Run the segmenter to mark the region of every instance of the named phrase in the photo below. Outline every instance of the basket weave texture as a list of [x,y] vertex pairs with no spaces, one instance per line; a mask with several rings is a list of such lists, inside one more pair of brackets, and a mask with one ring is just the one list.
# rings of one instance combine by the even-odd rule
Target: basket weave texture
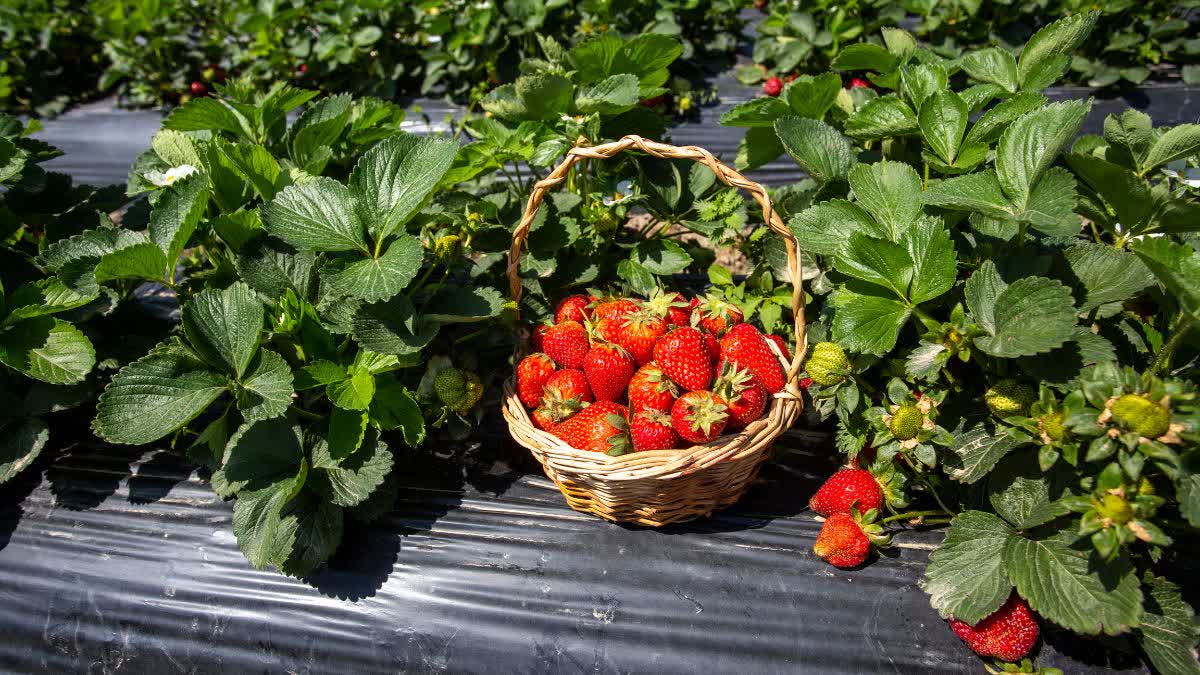
[[[505,380],[503,413],[514,440],[530,450],[573,509],[614,521],[656,526],[703,517],[738,500],[757,475],[776,438],[795,421],[804,405],[797,378],[807,349],[802,272],[797,240],[774,210],[766,189],[718,161],[709,151],[695,146],[677,147],[631,135],[614,142],[596,146],[576,145],[554,171],[534,186],[522,218],[514,232],[507,270],[512,300],[519,302],[522,291],[519,269],[520,258],[531,224],[548,191],[564,181],[574,165],[585,159],[602,160],[632,148],[657,158],[686,159],[704,163],[724,184],[748,191],[761,207],[764,221],[786,244],[797,340],[794,357],[788,363],[773,343],[769,343],[784,367],[787,386],[770,401],[765,415],[737,433],[720,437],[709,443],[680,449],[635,452],[618,457],[576,449],[549,433],[536,428],[516,392],[514,375]],[[527,353],[528,331],[522,328],[514,364]]]

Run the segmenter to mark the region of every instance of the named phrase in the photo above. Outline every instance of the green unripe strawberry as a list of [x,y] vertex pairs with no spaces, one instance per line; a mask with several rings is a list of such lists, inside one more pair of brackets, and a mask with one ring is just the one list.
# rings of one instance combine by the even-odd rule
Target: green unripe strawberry
[[845,375],[839,371],[849,370],[850,362],[842,348],[834,342],[820,342],[812,346],[805,368],[810,378],[816,383],[823,386],[835,386],[845,381]]
[[1111,494],[1105,494],[1100,504],[1097,505],[1096,510],[1099,515],[1119,525],[1124,525],[1133,519],[1133,512],[1127,501],[1118,495],[1109,493]]
[[1122,396],[1113,403],[1111,409],[1114,418],[1126,428],[1145,438],[1156,438],[1167,433],[1170,427],[1170,413],[1168,409],[1139,395],[1127,394]]
[[1040,429],[1053,441],[1062,441],[1065,435],[1064,416],[1063,412],[1055,412],[1044,415],[1039,419]]
[[453,410],[462,414],[467,413],[478,402],[482,395],[482,385],[480,379],[475,373],[455,368],[445,368],[437,373],[434,382],[434,389],[440,401]]
[[889,430],[896,439],[904,441],[916,438],[923,425],[925,418],[924,414],[916,405],[906,404],[898,408],[893,415],[888,425]]
[[462,242],[460,237],[456,235],[445,235],[437,239],[434,243],[434,254],[439,260],[446,261],[457,257],[461,254]]
[[1033,387],[1029,385],[1010,378],[999,381],[986,391],[984,398],[989,410],[997,417],[1023,416],[1028,414],[1029,408],[1037,399],[1037,394]]

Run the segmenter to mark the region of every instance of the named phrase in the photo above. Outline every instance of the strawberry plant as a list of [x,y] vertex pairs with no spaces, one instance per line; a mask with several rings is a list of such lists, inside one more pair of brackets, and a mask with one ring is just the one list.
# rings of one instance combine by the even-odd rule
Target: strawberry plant
[[[1084,635],[1132,633],[1158,670],[1196,669],[1194,629],[1168,634],[1175,621],[1191,626],[1191,613],[1169,581],[1178,541],[1197,531],[1193,451],[1200,425],[1193,382],[1199,352],[1191,287],[1200,204],[1176,176],[1184,163],[1200,151],[1200,126],[1155,129],[1146,115],[1130,111],[1106,119],[1103,136],[1077,136],[1092,102],[1072,100],[1049,104],[1040,92],[1069,71],[1073,51],[1088,40],[1097,15],[1071,16],[1041,29],[1016,56],[1002,48],[983,49],[951,62],[919,46],[902,31],[887,30],[883,46],[864,45],[853,50],[854,70],[866,70],[879,93],[835,115],[802,115],[786,97],[749,102],[729,113],[733,121],[762,120],[767,155],[782,147],[812,178],[807,205],[788,214],[802,248],[816,256],[824,283],[813,284],[816,316],[807,366],[814,414],[837,423],[837,444],[852,466],[871,471],[884,496],[882,519],[840,523],[837,564],[866,559],[865,528],[907,522],[950,525],[945,542],[933,554],[923,582],[934,606],[976,652],[1010,661],[1026,657],[1037,633],[988,638],[1012,602],[1051,623]],[[823,102],[840,97],[834,74]]]

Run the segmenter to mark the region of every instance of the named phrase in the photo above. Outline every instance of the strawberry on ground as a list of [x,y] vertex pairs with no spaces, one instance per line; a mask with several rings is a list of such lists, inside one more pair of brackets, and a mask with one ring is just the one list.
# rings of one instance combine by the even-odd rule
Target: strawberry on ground
[[692,323],[718,336],[722,335],[727,330],[743,321],[743,313],[734,305],[714,295],[709,294],[697,305],[692,314]]
[[629,406],[632,413],[636,413],[649,409],[664,411],[669,411],[676,398],[676,390],[675,386],[656,363],[652,362],[638,369],[630,380],[628,387]]
[[667,322],[650,311],[644,309],[628,314],[608,319],[618,325],[615,331],[615,342],[626,350],[635,359],[639,366],[649,363],[653,358],[654,345],[668,330]]
[[631,356],[621,346],[599,340],[589,351],[584,360],[584,371],[593,394],[598,401],[616,401],[625,398],[626,390],[635,369],[635,364]]
[[1018,661],[1026,657],[1037,641],[1039,634],[1039,628],[1036,617],[1024,600],[1014,591],[1005,603],[995,612],[972,626],[956,619],[949,619],[950,627],[967,645],[973,651],[981,656],[992,657],[1008,662]]
[[560,323],[564,321],[571,320],[577,321],[581,323],[585,322],[591,315],[591,311],[589,307],[591,300],[588,296],[580,294],[566,297],[561,301],[556,309],[555,318],[555,323]]
[[648,310],[665,319],[670,326],[685,326],[690,325],[690,320],[692,304],[677,292],[666,292],[661,289],[655,289],[644,305]]
[[550,327],[544,333],[542,337],[542,350],[561,367],[578,369],[582,367],[584,359],[590,347],[588,331],[580,322],[569,320]]
[[680,439],[671,422],[671,418],[664,412],[656,410],[645,410],[634,415],[630,427],[630,435],[635,451],[670,449],[677,447]]
[[781,392],[785,385],[785,376],[781,365],[761,333],[752,324],[737,324],[721,339],[721,355],[724,360],[744,366],[753,372],[762,382],[771,394]]
[[671,331],[658,341],[654,348],[654,361],[658,364],[671,380],[687,391],[705,390],[711,383],[713,376],[713,365],[701,331],[691,327],[680,327]]
[[765,334],[764,337],[769,341],[775,344],[779,349],[785,360],[791,361],[791,354],[784,338],[778,335],[772,334]]
[[552,433],[572,447],[595,452],[608,452],[611,446],[610,439],[614,436],[622,434],[622,422],[627,416],[627,408],[612,401],[600,401],[590,405],[553,428]]
[[674,404],[671,411],[672,425],[682,439],[697,444],[706,443],[720,436],[729,419],[728,408],[724,401],[709,391],[691,391],[682,395]]
[[539,406],[543,396],[543,387],[556,370],[554,362],[545,353],[536,353],[525,357],[518,365],[516,372],[516,380],[518,396],[523,404],[529,408],[535,408]]
[[826,519],[814,545],[814,552],[822,559],[839,568],[851,568],[862,564],[866,559],[870,550],[870,541],[852,515],[848,513],[839,512],[833,514]]
[[833,474],[819,489],[810,500],[809,505],[812,510],[820,515],[829,516],[835,513],[849,513],[853,507],[861,512],[882,508],[883,502],[882,490],[873,475],[865,469],[853,468],[842,468]]
[[734,364],[726,363],[716,381],[713,391],[727,403],[730,417],[727,426],[727,430],[740,430],[761,417],[765,411],[769,395],[760,380],[749,370]]
[[778,76],[771,76],[763,83],[762,91],[765,95],[774,97],[779,95],[783,88],[783,82]]

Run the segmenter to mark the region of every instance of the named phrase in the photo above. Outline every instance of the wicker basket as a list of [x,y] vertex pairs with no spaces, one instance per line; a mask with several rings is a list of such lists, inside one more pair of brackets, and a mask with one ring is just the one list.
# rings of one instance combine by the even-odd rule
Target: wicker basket
[[[522,291],[518,262],[532,222],[548,190],[563,182],[571,168],[583,159],[606,159],[631,148],[659,158],[683,158],[705,163],[724,184],[747,190],[761,206],[765,223],[786,243],[797,339],[795,355],[789,364],[772,344],[786,372],[786,389],[775,395],[763,417],[737,433],[720,437],[712,442],[683,449],[636,452],[617,457],[573,448],[549,433],[536,428],[517,395],[513,375],[505,381],[503,413],[515,440],[529,449],[561,491],[571,508],[610,520],[656,526],[703,517],[738,500],[755,477],[768,455],[774,439],[795,421],[803,405],[797,378],[806,349],[802,272],[796,239],[774,211],[766,189],[726,166],[706,150],[694,146],[678,147],[631,135],[615,142],[592,147],[576,145],[549,176],[535,185],[522,218],[514,232],[507,271],[512,299],[519,301]],[[527,353],[527,328],[519,339],[517,361]]]

